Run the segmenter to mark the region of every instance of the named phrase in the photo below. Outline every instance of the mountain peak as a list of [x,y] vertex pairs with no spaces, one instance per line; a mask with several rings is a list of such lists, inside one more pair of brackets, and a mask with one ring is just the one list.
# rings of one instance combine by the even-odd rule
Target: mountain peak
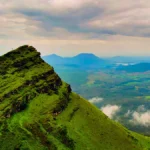
[[4,55],[5,56],[9,56],[9,54],[19,54],[23,53],[24,56],[25,53],[34,52],[32,51],[37,52],[37,50],[32,46],[26,45],[22,45],[24,46],[21,46],[16,49],[11,51]]
[[6,61],[6,58],[8,60],[9,59],[13,61],[16,61],[13,59],[18,59],[18,61],[20,57],[20,59],[24,57],[29,57],[30,54],[32,58],[32,55],[36,55],[36,56],[40,57],[40,53],[38,52],[37,51],[34,47],[28,45],[24,45],[24,46],[19,47],[16,49],[11,51],[0,57],[0,61],[4,61],[2,60]]
[[52,54],[48,56],[55,57],[62,57],[56,54]]
[[82,53],[72,58],[72,62],[79,65],[83,67],[90,67],[94,68],[98,67],[98,68],[102,65],[104,64],[104,60],[91,53]]
[[[58,75],[54,72],[53,68],[47,64],[41,59],[40,54],[35,48],[31,46],[26,45],[18,48],[0,57],[0,78],[1,82],[0,91],[0,102],[3,103],[5,99],[8,99],[7,106],[10,107],[6,107],[4,104],[4,109],[2,113],[0,113],[0,118],[7,117],[5,118],[9,117],[15,113],[24,109],[32,98],[34,98],[40,94],[51,94],[57,92],[57,91],[62,84],[62,82]],[[68,92],[71,91],[68,87]],[[14,98],[13,95],[17,95]]]
[[76,57],[97,57],[97,56],[91,53],[81,53],[75,56]]

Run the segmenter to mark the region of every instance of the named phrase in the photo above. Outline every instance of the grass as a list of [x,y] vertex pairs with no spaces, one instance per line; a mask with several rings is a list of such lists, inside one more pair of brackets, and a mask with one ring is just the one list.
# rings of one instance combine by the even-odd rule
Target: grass
[[149,101],[150,100],[150,96],[145,96],[145,99]]
[[[75,94],[71,94],[72,100],[69,104],[67,108],[57,119],[58,124],[64,125],[64,124],[68,127],[70,137],[72,137],[76,142],[76,149],[80,149],[81,146],[84,149],[93,149],[97,150],[102,149],[115,150],[120,149],[125,150],[130,149],[132,150],[137,149],[135,150],[142,149],[146,149],[150,148],[150,139],[146,137],[147,141],[147,142],[141,144],[141,141],[145,141],[145,137],[135,134],[127,130],[122,126],[119,124],[114,122],[107,117],[99,110],[86,101],[81,98],[77,95]],[[70,115],[74,109],[78,108],[71,119],[70,120]],[[142,138],[139,140],[135,138],[139,137],[140,136]]]
[[[79,96],[71,92],[70,86],[62,81],[54,71],[52,67],[49,66],[40,59],[39,55],[33,47],[24,46],[3,56],[0,59],[3,65],[7,65],[0,67],[5,68],[9,66],[4,74],[5,74],[5,78],[0,74],[0,91],[1,95],[0,110],[0,150],[66,150],[101,150],[128,150],[148,150],[150,147],[150,139],[141,135],[136,134],[129,131],[119,124],[114,122],[104,115],[101,111]],[[22,65],[18,65],[25,59],[27,62]],[[28,66],[28,69],[25,67]]]

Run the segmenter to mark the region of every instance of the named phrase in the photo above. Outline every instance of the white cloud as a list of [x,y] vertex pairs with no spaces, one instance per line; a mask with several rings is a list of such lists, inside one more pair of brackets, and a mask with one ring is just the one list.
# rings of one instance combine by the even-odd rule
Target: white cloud
[[139,125],[143,126],[148,127],[150,126],[150,110],[147,110],[144,105],[140,105],[136,110],[137,111],[133,111],[129,110],[128,111],[125,115],[125,117],[131,117],[133,118],[129,120],[129,122],[135,125]]
[[58,10],[59,8],[59,10],[62,9],[62,10],[69,9],[78,9],[89,3],[92,4],[92,1],[90,0],[50,0],[48,1],[51,6],[52,7]]
[[99,103],[103,101],[104,99],[100,97],[96,97],[89,99],[89,102],[92,103]]
[[121,107],[122,106],[114,105],[107,105],[101,108],[102,112],[108,116],[109,118],[113,119],[113,118],[116,114],[116,113],[120,111]]
[[142,112],[146,111],[146,109],[144,105],[140,105],[137,109],[137,112]]
[[[113,32],[117,34],[125,35],[144,36],[149,36],[150,34],[150,15],[149,11],[150,9],[150,5],[147,7],[146,5],[142,7],[137,6],[135,3],[131,9],[129,6],[124,5],[124,6],[123,10],[116,10],[120,8],[118,6],[118,8],[116,7],[112,10],[108,8],[107,9],[105,10],[107,13],[105,13],[102,15],[96,16],[96,17],[89,20],[83,24],[82,25],[86,28],[98,30],[107,30]],[[119,5],[121,9],[121,5],[117,4]],[[108,9],[108,12],[106,11]],[[150,2],[148,3],[150,4]],[[143,2],[144,4],[144,1]]]
[[131,110],[128,110],[127,113],[125,113],[124,117],[128,117],[132,114]]
[[[46,18],[46,14],[48,15],[46,19],[52,18],[54,22],[57,21],[54,19],[61,19],[61,17],[68,18],[68,20],[61,21],[62,23],[59,27],[61,28],[63,23],[67,23],[65,27],[68,31],[71,28],[67,26],[70,24],[82,28],[78,31],[78,28],[76,28],[77,32],[80,32],[85,28],[89,28],[91,30],[88,32],[93,32],[106,31],[105,35],[109,31],[122,35],[143,36],[150,36],[150,15],[149,11],[150,7],[150,0],[138,0],[140,1],[134,0],[132,1],[128,0],[124,1],[122,0],[118,1],[114,0],[61,0],[24,0],[20,1],[20,0],[7,1],[1,0],[0,5],[0,10],[4,13],[16,14],[22,13],[30,17],[34,16],[34,20],[38,19],[39,20],[41,19],[41,15]],[[41,20],[44,25],[48,23],[45,21]],[[29,15],[33,13],[33,14],[37,13],[37,16]],[[91,12],[94,13],[92,16]],[[87,17],[89,19],[84,19]]]
[[150,111],[142,112],[144,113],[137,112],[135,111],[132,116],[133,116],[133,118],[131,122],[135,123],[134,124],[146,126],[146,127],[150,126]]
[[79,53],[86,52],[91,52],[99,56],[105,56],[112,55],[110,56],[121,55],[150,55],[150,15],[149,11],[150,5],[150,0],[128,0],[124,1],[110,0],[44,0],[0,0],[0,21],[1,19],[0,28],[0,43],[1,53],[6,52],[23,44],[27,44],[35,46],[43,55],[54,53],[65,56],[75,55]]

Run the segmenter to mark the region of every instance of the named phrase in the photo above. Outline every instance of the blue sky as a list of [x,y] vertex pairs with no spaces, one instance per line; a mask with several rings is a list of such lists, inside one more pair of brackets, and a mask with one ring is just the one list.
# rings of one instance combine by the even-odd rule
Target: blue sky
[[27,44],[35,46],[43,55],[54,53],[64,56],[70,56],[85,52],[93,53],[99,56],[113,56],[120,55],[145,56],[150,55],[150,1],[148,0],[100,0],[0,0],[0,48],[0,54],[2,54],[21,45]]

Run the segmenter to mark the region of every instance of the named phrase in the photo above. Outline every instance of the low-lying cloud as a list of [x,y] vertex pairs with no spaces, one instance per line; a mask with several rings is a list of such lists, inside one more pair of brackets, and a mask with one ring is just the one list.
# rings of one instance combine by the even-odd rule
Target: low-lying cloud
[[[145,107],[144,105],[140,105],[136,110],[129,110],[124,114],[124,118],[125,117],[130,121],[128,122],[136,126],[139,125],[139,126],[150,127],[150,110]],[[103,113],[107,115],[110,119],[115,119],[115,121],[117,116],[118,118],[117,114],[120,110],[121,112],[121,106],[116,105],[112,105],[108,104],[108,105],[102,107],[101,109]]]
[[101,109],[103,113],[107,115],[110,119],[113,119],[115,117],[116,113],[120,111],[121,107],[122,106],[114,105],[107,105],[101,108]]
[[136,112],[135,110],[132,114],[132,120],[129,121],[136,125],[141,125],[146,127],[150,126],[150,110],[145,110],[147,109],[143,106],[145,105],[142,105],[138,107]]
[[150,111],[148,111],[143,113],[135,112],[133,114],[133,118],[132,122],[134,122],[134,123],[139,125],[143,125],[147,127],[150,126]]
[[125,113],[124,117],[128,117],[132,114],[131,110],[128,110],[127,113]]
[[99,97],[94,97],[88,100],[90,101],[88,102],[93,103],[99,103],[103,101],[103,98]]

